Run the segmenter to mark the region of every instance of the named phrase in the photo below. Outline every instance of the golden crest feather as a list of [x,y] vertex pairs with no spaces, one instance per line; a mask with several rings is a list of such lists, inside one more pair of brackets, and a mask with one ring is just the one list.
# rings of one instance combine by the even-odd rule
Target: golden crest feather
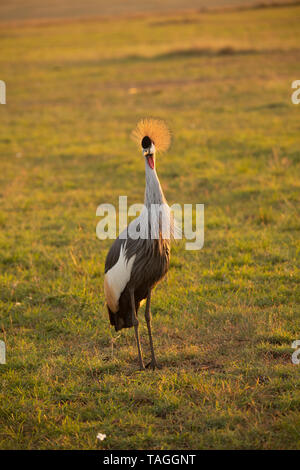
[[163,120],[148,118],[146,118],[139,121],[135,129],[132,133],[132,137],[140,146],[142,139],[147,135],[153,142],[157,151],[160,152],[164,152],[169,148],[171,140],[171,135],[169,130],[167,126]]

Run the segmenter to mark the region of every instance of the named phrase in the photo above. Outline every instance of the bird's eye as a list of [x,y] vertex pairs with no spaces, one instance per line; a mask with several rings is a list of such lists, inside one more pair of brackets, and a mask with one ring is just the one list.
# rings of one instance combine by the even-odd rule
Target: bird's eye
[[144,150],[145,149],[146,149],[150,147],[151,145],[151,139],[147,136],[145,136],[142,140],[141,144]]

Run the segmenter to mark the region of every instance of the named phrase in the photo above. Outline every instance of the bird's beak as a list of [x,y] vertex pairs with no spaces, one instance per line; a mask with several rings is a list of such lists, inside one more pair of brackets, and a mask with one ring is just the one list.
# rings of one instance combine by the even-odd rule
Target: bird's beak
[[147,156],[152,154],[151,149],[151,147],[147,148],[144,148],[143,150],[143,154],[146,158]]
[[143,154],[144,156],[147,160],[147,162],[150,168],[153,170],[155,166],[155,156],[154,158],[155,149],[153,143],[150,147],[143,149]]

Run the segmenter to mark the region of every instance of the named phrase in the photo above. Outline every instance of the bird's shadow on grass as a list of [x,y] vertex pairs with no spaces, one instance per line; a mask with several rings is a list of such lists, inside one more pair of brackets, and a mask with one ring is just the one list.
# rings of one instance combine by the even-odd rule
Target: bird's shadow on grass
[[218,371],[222,372],[224,370],[224,366],[221,364],[210,360],[202,361],[195,358],[185,359],[182,360],[180,357],[176,358],[165,358],[159,361],[162,370],[173,369],[187,370],[195,372],[200,372],[209,370],[213,371]]
[[[197,358],[183,359],[180,357],[165,357],[159,357],[157,358],[158,366],[153,372],[153,368],[147,368],[144,370],[139,370],[139,365],[137,359],[133,358],[128,363],[126,368],[121,368],[122,372],[126,375],[131,375],[137,373],[161,373],[163,374],[169,371],[187,370],[195,372],[214,371],[223,372],[225,368],[223,365],[215,361],[209,360],[198,360]],[[148,362],[148,356],[144,358],[145,366]]]

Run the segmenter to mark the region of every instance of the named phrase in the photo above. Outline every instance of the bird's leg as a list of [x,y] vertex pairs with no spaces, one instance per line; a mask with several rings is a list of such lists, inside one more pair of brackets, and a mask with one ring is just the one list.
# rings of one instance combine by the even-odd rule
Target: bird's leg
[[143,361],[141,347],[139,334],[138,327],[139,323],[137,318],[135,304],[134,291],[135,290],[131,289],[130,292],[132,311],[132,320],[135,331],[136,340],[138,352],[139,362],[140,366],[140,370],[144,370],[145,368]]
[[158,364],[157,364],[154,350],[153,343],[151,325],[151,313],[150,309],[151,297],[151,289],[149,289],[147,299],[145,311],[145,317],[147,325],[151,352],[151,361],[150,363],[146,365],[146,367],[150,367],[154,370],[156,368],[158,368]]

